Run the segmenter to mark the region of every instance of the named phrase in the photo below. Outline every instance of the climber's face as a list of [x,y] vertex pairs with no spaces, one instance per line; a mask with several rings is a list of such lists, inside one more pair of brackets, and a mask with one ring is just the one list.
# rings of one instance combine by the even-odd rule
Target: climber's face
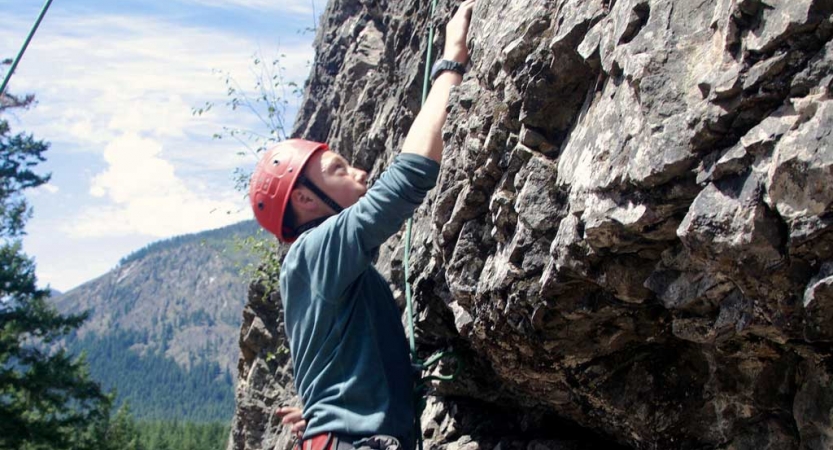
[[346,159],[334,152],[329,150],[322,152],[317,152],[310,160],[305,169],[305,174],[307,178],[320,188],[342,207],[346,208],[356,203],[367,191],[367,173],[363,170],[351,166]]

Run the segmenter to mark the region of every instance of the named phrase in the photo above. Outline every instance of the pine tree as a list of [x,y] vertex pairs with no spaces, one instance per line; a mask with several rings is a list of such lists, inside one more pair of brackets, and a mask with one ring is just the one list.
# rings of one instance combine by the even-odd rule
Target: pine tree
[[105,440],[106,445],[103,450],[144,450],[140,440],[140,436],[136,422],[130,414],[130,410],[128,405],[124,405],[118,411],[115,416],[110,421]]
[[[23,194],[23,190],[38,187],[49,180],[49,175],[40,175],[34,172],[35,165],[45,160],[43,154],[50,145],[23,133],[13,135],[7,120],[0,118],[0,449],[31,449],[96,448],[95,440],[90,438],[94,424],[106,423],[111,400],[89,376],[82,359],[73,358],[57,345],[57,340],[78,327],[86,319],[84,315],[61,316],[47,301],[48,291],[37,288],[34,261],[23,253],[19,240],[31,211]],[[0,93],[0,113],[10,108],[25,108],[33,102],[32,96],[22,98]]]

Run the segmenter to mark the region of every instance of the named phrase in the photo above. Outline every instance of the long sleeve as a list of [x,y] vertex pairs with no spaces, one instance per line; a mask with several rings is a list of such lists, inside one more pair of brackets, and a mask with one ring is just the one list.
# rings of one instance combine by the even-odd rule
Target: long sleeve
[[338,299],[346,288],[371,264],[374,252],[380,245],[397,232],[419,206],[427,194],[435,186],[440,164],[427,158],[413,154],[400,154],[375,184],[358,202],[302,236],[299,243],[303,261],[309,269],[310,282],[321,297],[333,301]]

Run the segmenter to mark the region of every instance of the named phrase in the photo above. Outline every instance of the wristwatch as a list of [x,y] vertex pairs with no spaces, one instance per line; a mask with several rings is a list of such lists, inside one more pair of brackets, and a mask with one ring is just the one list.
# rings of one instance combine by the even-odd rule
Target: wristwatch
[[452,71],[457,73],[461,75],[464,75],[466,71],[464,65],[460,63],[453,61],[444,59],[440,59],[433,65],[431,73],[431,78],[432,82],[443,72],[448,71]]

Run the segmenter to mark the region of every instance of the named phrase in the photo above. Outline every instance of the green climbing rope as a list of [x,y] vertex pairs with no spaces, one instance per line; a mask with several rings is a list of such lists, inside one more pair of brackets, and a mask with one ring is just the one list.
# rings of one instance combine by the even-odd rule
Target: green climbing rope
[[[409,341],[412,360],[417,361],[418,359],[415,342],[414,317],[411,287],[408,281],[410,270],[410,252],[412,233],[413,219],[409,218],[407,222],[406,233],[406,238],[404,252],[404,265],[405,287],[407,311],[409,322]],[[428,95],[430,83],[430,70],[431,64],[434,34],[434,27],[432,21],[436,11],[437,0],[433,0],[429,20],[429,30],[427,46],[421,102],[422,107],[425,103]]]
[[47,0],[42,9],[34,25],[30,31],[20,51],[14,60],[1,85],[0,86],[0,96],[4,93],[7,86],[21,59],[49,8],[53,0]]
[[[415,372],[420,373],[420,378],[415,387],[416,403],[415,425],[419,450],[423,450],[423,445],[421,425],[421,415],[426,405],[425,396],[431,381],[450,381],[456,378],[462,367],[459,357],[453,352],[439,352],[433,355],[425,361],[420,360],[416,350],[413,303],[411,287],[408,281],[410,273],[410,251],[412,236],[413,219],[408,219],[405,238],[404,257],[404,268],[406,301],[409,330],[409,340],[412,363]],[[429,28],[421,104],[424,105],[427,98],[430,84],[430,72],[432,57],[432,46],[434,39],[434,27],[432,21],[436,10],[437,0],[432,0],[431,12],[429,18]],[[428,370],[442,360],[449,357],[457,361],[454,374],[448,375],[437,375],[421,376],[422,372]]]

